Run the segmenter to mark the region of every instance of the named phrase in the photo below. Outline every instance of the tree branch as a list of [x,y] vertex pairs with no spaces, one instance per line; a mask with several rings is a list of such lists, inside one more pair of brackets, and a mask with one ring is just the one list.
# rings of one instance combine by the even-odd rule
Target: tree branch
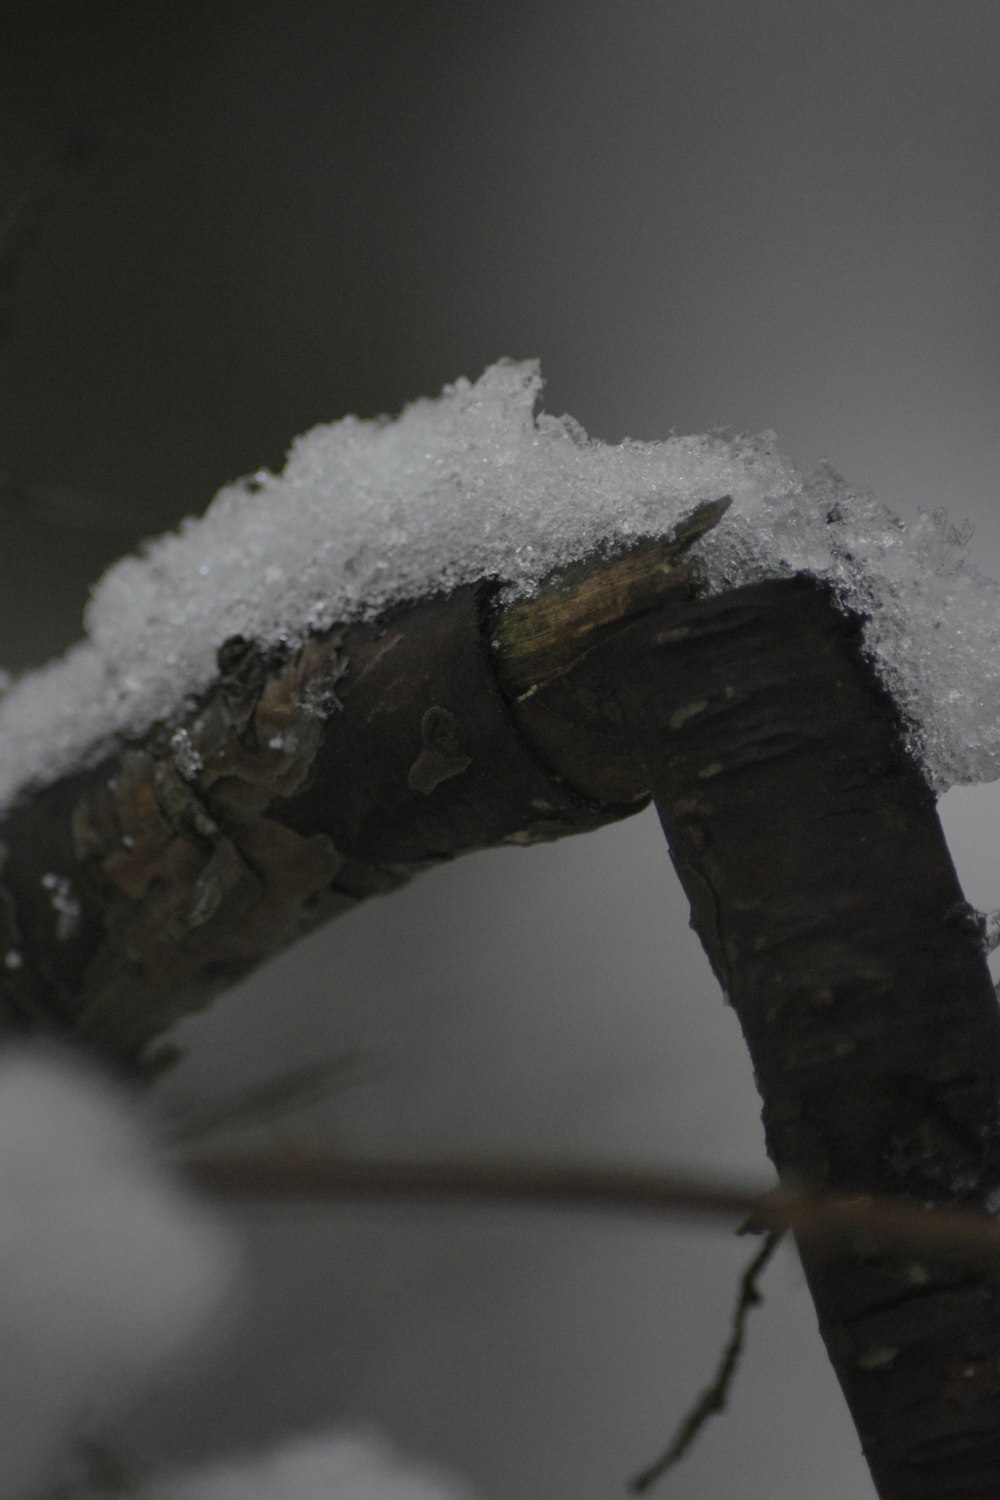
[[[69,1034],[133,1071],[151,1066],[150,1044],[176,1020],[305,929],[443,859],[493,843],[526,843],[592,828],[637,809],[652,791],[701,941],[744,1029],[763,1098],[768,1149],[784,1181],[843,1196],[909,1196],[915,1203],[983,1210],[1000,1193],[1000,1019],[977,924],[969,918],[922,772],[906,755],[896,711],[861,653],[860,630],[811,578],[787,578],[700,598],[688,548],[726,509],[723,502],[701,507],[671,537],[577,565],[523,604],[503,605],[488,584],[401,608],[381,621],[327,631],[288,654],[236,639],[220,643],[218,679],[201,699],[123,750],[24,797],[0,827],[5,854],[0,893],[0,1013],[8,1024]],[[798,1228],[800,1249],[826,1341],[883,1500],[992,1500],[1000,1467],[1000,1280],[942,1257],[916,1265],[887,1239],[833,1245]]]
[[[624,629],[600,665],[606,696],[623,715],[643,758],[676,869],[690,899],[693,923],[745,1033],[762,1097],[769,1152],[783,1179],[834,1192],[911,1195],[916,1202],[981,1207],[995,1203],[1000,1174],[1000,1015],[979,935],[969,917],[926,782],[906,753],[895,709],[859,650],[859,630],[809,579],[791,579],[688,602]],[[921,1267],[877,1244],[864,1254],[800,1239],[800,1250],[827,1346],[883,1500],[988,1499],[1000,1473],[1000,1283],[995,1275],[962,1274],[944,1263]]]
[[726,509],[722,502],[700,507],[674,535],[612,559],[592,559],[553,583],[534,603],[491,614],[494,586],[470,587],[400,608],[378,622],[333,628],[290,653],[234,638],[218,646],[219,678],[197,703],[87,769],[27,793],[0,824],[0,1013],[8,1024],[67,1034],[131,1069],[149,1067],[149,1042],[293,939],[370,895],[390,891],[433,864],[482,847],[536,842],[594,828],[646,805],[648,790],[621,737],[559,723],[558,768],[527,743],[496,674],[486,634],[507,635],[494,649],[519,680],[534,671],[567,666],[610,626],[694,589],[687,549]]
[[519,1161],[429,1161],[348,1157],[316,1151],[285,1150],[280,1152],[184,1153],[174,1158],[181,1172],[199,1190],[222,1199],[257,1202],[328,1204],[337,1200],[469,1202],[645,1216],[736,1221],[742,1232],[772,1233],[792,1228],[798,1237],[818,1245],[845,1247],[862,1258],[883,1247],[967,1269],[1000,1269],[1000,1230],[994,1217],[983,1212],[937,1205],[922,1207],[907,1199],[802,1191],[784,1187],[769,1190],[677,1173]]

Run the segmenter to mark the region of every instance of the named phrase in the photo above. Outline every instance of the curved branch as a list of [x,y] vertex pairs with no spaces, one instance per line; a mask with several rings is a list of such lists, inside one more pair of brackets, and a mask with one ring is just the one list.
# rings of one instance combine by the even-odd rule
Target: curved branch
[[387,892],[436,863],[490,845],[532,843],[594,828],[645,806],[649,792],[620,735],[599,735],[594,750],[571,722],[561,726],[560,766],[527,741],[496,672],[489,642],[519,681],[533,671],[567,666],[610,626],[693,591],[687,549],[726,509],[723,502],[698,508],[672,537],[639,545],[623,556],[580,564],[528,603],[491,613],[494,586],[470,587],[400,608],[379,621],[330,629],[290,653],[235,638],[218,644],[218,679],[193,708],[181,703],[170,720],[52,785],[28,790],[0,824],[0,1014],[8,1023],[68,1035],[130,1069],[150,1067],[149,1044],[173,1024],[302,933],[371,895]]
[[[1000,1194],[1000,1017],[977,925],[963,900],[924,777],[905,752],[897,712],[862,655],[860,630],[810,578],[787,578],[700,598],[688,548],[723,512],[723,502],[701,507],[671,537],[578,565],[521,606],[500,606],[490,585],[420,602],[377,622],[329,631],[288,654],[236,639],[219,644],[219,676],[209,692],[136,743],[23,798],[0,826],[0,1014],[8,1023],[70,1034],[131,1069],[150,1067],[149,1044],[182,1015],[310,926],[436,862],[488,844],[533,842],[595,827],[641,807],[652,791],[700,939],[744,1029],[763,1099],[768,1149],[784,1181],[842,1197],[908,1196],[917,1204],[985,1210]],[[1000,1467],[1000,1280],[945,1256],[915,1260],[878,1236],[862,1244],[820,1241],[799,1229],[800,1250],[826,1342],[883,1500],[992,1500]]]

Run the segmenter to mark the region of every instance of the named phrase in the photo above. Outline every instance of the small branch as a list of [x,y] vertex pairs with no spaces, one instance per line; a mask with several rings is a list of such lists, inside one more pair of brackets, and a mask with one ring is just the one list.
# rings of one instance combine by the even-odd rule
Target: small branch
[[740,1281],[740,1290],[733,1312],[730,1335],[724,1348],[716,1374],[678,1427],[677,1433],[664,1453],[630,1481],[629,1488],[633,1493],[644,1493],[678,1463],[692,1445],[711,1416],[719,1414],[725,1409],[745,1339],[746,1324],[750,1311],[763,1300],[759,1288],[759,1279],[773,1255],[782,1236],[779,1231],[771,1231],[745,1270]]
[[745,1228],[766,1231],[793,1229],[800,1238],[859,1241],[865,1254],[875,1255],[888,1248],[997,1269],[1000,1264],[1000,1227],[986,1214],[938,1206],[926,1208],[904,1199],[797,1192],[784,1188],[768,1192],[676,1174],[513,1162],[476,1163],[346,1159],[330,1154],[284,1152],[252,1155],[188,1155],[177,1158],[184,1173],[199,1189],[226,1199],[329,1202],[340,1198],[474,1200],[594,1211],[740,1220]]
[[347,1087],[365,1077],[365,1061],[360,1054],[339,1053],[285,1070],[279,1075],[245,1087],[165,1124],[162,1131],[164,1144],[169,1147],[188,1147],[190,1143],[219,1132],[258,1127],[288,1113],[329,1097],[335,1090]]

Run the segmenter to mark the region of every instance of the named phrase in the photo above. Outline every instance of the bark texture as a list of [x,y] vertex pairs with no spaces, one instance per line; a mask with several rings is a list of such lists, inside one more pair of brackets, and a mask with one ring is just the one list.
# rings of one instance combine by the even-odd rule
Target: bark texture
[[[927,785],[904,751],[894,709],[861,654],[858,624],[835,612],[822,590],[802,578],[740,589],[725,596],[680,603],[621,630],[589,667],[595,700],[611,705],[644,762],[677,872],[691,902],[692,922],[745,1032],[762,1097],[769,1153],[787,1183],[860,1194],[908,1194],[921,1204],[988,1205],[1000,1182],[1000,1015],[975,923],[970,920]],[[1000,1278],[925,1256],[901,1255],[869,1234],[845,1248],[800,1236],[800,1249],[824,1337],[883,1500],[986,1500],[1000,1489]]]
[[722,516],[727,500],[700,506],[671,536],[571,570],[529,605],[491,613],[496,585],[472,586],[405,606],[376,622],[333,628],[288,654],[235,637],[219,645],[218,678],[199,703],[88,770],[26,793],[0,825],[0,1025],[69,1035],[130,1071],[169,1062],[170,1048],[151,1054],[150,1045],[176,1022],[302,933],[372,895],[387,892],[436,863],[488,845],[533,843],[591,829],[635,811],[649,801],[640,770],[614,737],[556,718],[558,750],[575,776],[560,776],[526,739],[497,676],[489,639],[501,620],[508,637],[502,653],[518,677],[565,669],[600,632],[670,598],[692,595],[695,581],[686,555],[693,541]]
[[0,1002],[9,1023],[66,1033],[131,1068],[152,1039],[295,937],[368,896],[391,890],[432,864],[490,844],[531,842],[594,828],[627,810],[596,803],[556,782],[534,759],[510,718],[490,666],[482,625],[484,590],[466,588],[446,598],[431,599],[377,623],[330,631],[282,659],[238,639],[224,644],[219,653],[220,678],[196,710],[97,766],[36,793],[11,812],[1,831],[4,857],[0,895]]
[[[376,623],[329,631],[288,655],[235,639],[220,645],[218,681],[196,706],[100,764],[25,796],[0,826],[0,1021],[73,1036],[132,1071],[152,1066],[151,1046],[173,1022],[309,927],[441,860],[490,844],[533,842],[595,827],[640,807],[652,792],[709,961],[744,1028],[762,1096],[768,1148],[787,1186],[977,1209],[991,1205],[1000,1188],[1000,1018],[975,919],[964,902],[926,783],[904,751],[895,711],[861,652],[859,630],[810,579],[786,579],[701,599],[687,549],[727,508],[723,500],[700,508],[671,536],[567,571],[531,600],[504,608],[487,585],[410,606]],[[938,1253],[914,1256],[869,1232],[834,1241],[798,1235],[823,1334],[883,1500],[993,1500],[1000,1486],[1000,1276]]]

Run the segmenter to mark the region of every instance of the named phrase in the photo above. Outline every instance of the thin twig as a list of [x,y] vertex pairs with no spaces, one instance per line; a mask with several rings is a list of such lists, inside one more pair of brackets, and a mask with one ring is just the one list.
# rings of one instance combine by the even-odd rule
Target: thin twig
[[193,1154],[178,1158],[184,1171],[198,1187],[216,1196],[234,1199],[327,1202],[342,1198],[390,1200],[404,1198],[477,1200],[601,1211],[744,1220],[755,1230],[793,1229],[797,1235],[860,1242],[866,1255],[890,1250],[943,1257],[1000,1271],[1000,1228],[988,1213],[889,1197],[799,1192],[783,1188],[769,1192],[677,1174],[518,1162],[433,1162],[375,1159],[348,1159],[332,1154],[288,1151],[242,1155]]
[[359,1053],[340,1053],[289,1068],[277,1076],[252,1084],[199,1108],[187,1112],[178,1120],[167,1123],[160,1129],[164,1144],[170,1147],[187,1146],[217,1132],[258,1127],[269,1124],[290,1112],[328,1098],[335,1092],[371,1077],[365,1058]]
[[663,1454],[629,1481],[629,1490],[642,1494],[678,1463],[694,1442],[710,1417],[721,1413],[725,1409],[745,1339],[746,1324],[750,1311],[763,1300],[759,1288],[759,1280],[782,1237],[782,1231],[771,1231],[742,1274],[739,1293],[733,1312],[730,1334],[722,1353],[716,1373],[710,1384],[704,1389],[680,1424],[674,1437]]

